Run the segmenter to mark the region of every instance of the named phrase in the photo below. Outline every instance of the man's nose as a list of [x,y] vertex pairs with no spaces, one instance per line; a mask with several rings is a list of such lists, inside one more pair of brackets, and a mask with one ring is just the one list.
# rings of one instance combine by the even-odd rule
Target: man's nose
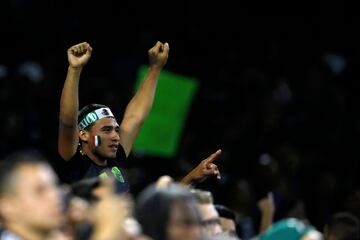
[[112,130],[112,134],[111,139],[114,140],[119,141],[120,140],[119,133],[114,130],[113,132]]

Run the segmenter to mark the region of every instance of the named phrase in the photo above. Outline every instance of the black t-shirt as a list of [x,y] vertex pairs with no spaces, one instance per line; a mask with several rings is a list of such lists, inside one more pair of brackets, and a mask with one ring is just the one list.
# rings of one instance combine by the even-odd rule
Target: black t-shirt
[[120,163],[126,160],[126,155],[123,148],[119,145],[116,158],[112,159],[107,159],[107,166],[102,166],[98,165],[94,162],[86,155],[82,155],[78,149],[75,155],[68,161],[62,160],[61,169],[57,172],[59,172],[59,176],[62,182],[70,184],[84,179],[96,177],[107,177],[110,172],[111,172],[117,181],[116,187],[118,192],[129,192],[129,186],[128,181],[124,172],[121,168]]

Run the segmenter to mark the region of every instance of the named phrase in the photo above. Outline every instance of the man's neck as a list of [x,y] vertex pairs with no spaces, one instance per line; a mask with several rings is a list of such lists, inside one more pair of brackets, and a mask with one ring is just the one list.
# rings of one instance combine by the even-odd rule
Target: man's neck
[[100,166],[106,166],[107,164],[107,163],[106,159],[104,159],[99,156],[95,154],[91,151],[90,150],[86,144],[83,144],[82,146],[81,153],[88,156],[94,163]]

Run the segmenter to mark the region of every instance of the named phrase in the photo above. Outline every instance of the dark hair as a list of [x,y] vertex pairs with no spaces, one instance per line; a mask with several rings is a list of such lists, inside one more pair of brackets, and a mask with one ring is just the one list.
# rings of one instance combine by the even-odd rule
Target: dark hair
[[94,188],[95,189],[101,185],[100,181],[102,180],[98,177],[90,177],[92,178],[88,178],[80,180],[74,183],[70,186],[70,196],[73,197],[75,196],[83,199],[89,202],[94,202],[98,199],[93,195]]
[[13,188],[14,175],[15,175],[17,170],[20,166],[29,165],[35,165],[44,164],[50,166],[45,158],[39,151],[32,149],[28,150],[23,150],[15,152],[7,156],[4,160],[0,161],[0,196],[7,193],[11,192]]
[[219,214],[219,216],[225,218],[233,220],[235,223],[236,221],[236,216],[234,212],[234,211],[231,210],[227,207],[223,205],[218,204],[214,204],[215,208]]
[[330,220],[327,224],[326,226],[327,234],[330,235],[336,236],[336,240],[355,240],[359,239],[359,226],[360,228],[359,220],[356,216],[348,212],[340,212],[333,215]]
[[[92,103],[94,104],[89,104],[80,109],[80,110],[78,114],[78,125],[84,117],[89,113],[100,108],[109,108],[108,106],[100,104]],[[86,129],[87,129],[93,125],[89,125]]]
[[[138,221],[141,225],[143,233],[147,235],[153,239],[160,240],[167,240],[167,227],[170,219],[170,215],[173,203],[178,202],[184,203],[189,202],[193,204],[195,212],[197,210],[196,205],[196,201],[194,197],[189,190],[182,186],[174,183],[173,183],[168,186],[164,187],[158,187],[154,184],[150,185],[142,191],[137,199],[137,202],[135,206],[135,216]],[[196,214],[198,216],[200,215],[197,212]],[[200,218],[198,218],[197,221],[200,221]]]

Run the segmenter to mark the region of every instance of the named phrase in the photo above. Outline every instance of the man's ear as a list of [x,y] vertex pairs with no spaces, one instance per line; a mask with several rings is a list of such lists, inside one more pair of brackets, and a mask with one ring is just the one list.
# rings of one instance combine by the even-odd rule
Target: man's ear
[[88,142],[90,135],[89,137],[89,132],[85,130],[80,130],[79,135],[79,139],[80,137],[81,141],[86,142]]

